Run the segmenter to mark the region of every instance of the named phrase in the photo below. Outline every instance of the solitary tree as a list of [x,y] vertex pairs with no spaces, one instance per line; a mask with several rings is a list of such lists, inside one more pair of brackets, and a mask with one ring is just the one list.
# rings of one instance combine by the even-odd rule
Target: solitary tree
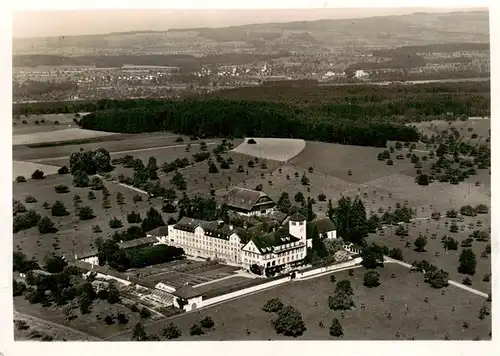
[[180,329],[172,323],[170,323],[162,332],[163,337],[164,337],[169,340],[178,338],[182,335]]
[[302,335],[306,328],[306,327],[301,314],[297,309],[292,306],[286,306],[281,309],[278,313],[278,318],[273,322],[275,329],[278,334],[283,334],[287,336],[291,336],[296,337]]
[[463,249],[459,257],[459,263],[458,272],[464,274],[473,275],[475,274],[476,262],[476,257],[474,253],[471,249]]
[[374,271],[369,271],[365,273],[364,278],[364,285],[370,288],[379,286],[380,284],[379,280],[380,276],[378,272]]
[[425,247],[427,243],[427,239],[423,236],[421,235],[420,234],[414,242],[415,250],[419,252],[423,252],[425,251]]
[[46,216],[41,219],[40,220],[37,225],[39,232],[42,234],[50,233],[56,231],[56,230],[53,223],[50,219],[50,218]]
[[330,327],[329,332],[331,336],[339,337],[343,335],[343,329],[338,319],[336,318],[334,318]]
[[123,206],[125,203],[123,194],[121,192],[117,192],[116,197],[117,203],[119,206],[121,210],[123,210]]
[[138,323],[134,326],[132,339],[136,341],[145,341],[148,339],[144,326],[140,323]]

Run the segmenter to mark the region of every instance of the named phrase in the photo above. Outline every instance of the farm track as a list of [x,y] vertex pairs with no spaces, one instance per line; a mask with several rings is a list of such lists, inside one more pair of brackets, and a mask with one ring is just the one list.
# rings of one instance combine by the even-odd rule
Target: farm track
[[[449,284],[462,289],[469,292],[485,298],[489,295],[485,293],[467,286],[449,279]],[[389,257],[385,256],[385,261],[389,263],[395,263],[407,268],[412,268],[411,264],[409,264],[405,262],[393,259]]]
[[[116,155],[132,153],[137,152],[144,152],[149,151],[166,149],[171,148],[185,147],[189,144],[182,144],[178,145],[170,145],[153,147],[136,149],[117,151],[110,152],[110,156]],[[46,161],[55,160],[69,159],[70,155],[66,156],[52,157],[47,158],[33,159],[27,160],[30,162],[42,162]],[[215,142],[206,142],[207,146],[218,144]],[[199,146],[201,144],[191,144],[191,147],[195,146]]]

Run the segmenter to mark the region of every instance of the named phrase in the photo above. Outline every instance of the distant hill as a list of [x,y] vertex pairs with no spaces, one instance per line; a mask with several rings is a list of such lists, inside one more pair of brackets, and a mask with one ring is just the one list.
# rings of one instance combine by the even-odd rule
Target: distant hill
[[250,24],[246,25],[215,28],[202,27],[198,28],[170,29],[166,31],[144,31],[116,32],[98,35],[65,36],[41,38],[13,38],[13,49],[15,54],[91,54],[97,51],[108,51],[114,54],[136,51],[140,54],[153,53],[169,53],[169,48],[166,44],[174,43],[181,48],[189,49],[189,45],[196,42],[198,48],[205,43],[208,47],[214,43],[239,42],[248,45],[249,50],[259,50],[265,46],[278,51],[288,49],[282,42],[287,38],[300,40],[307,44],[319,44],[323,47],[329,48],[354,39],[361,44],[371,44],[383,48],[391,48],[405,46],[417,46],[444,43],[489,43],[489,11],[464,11],[445,13],[415,13],[407,15],[346,19],[329,19],[313,21],[298,21],[283,23]]

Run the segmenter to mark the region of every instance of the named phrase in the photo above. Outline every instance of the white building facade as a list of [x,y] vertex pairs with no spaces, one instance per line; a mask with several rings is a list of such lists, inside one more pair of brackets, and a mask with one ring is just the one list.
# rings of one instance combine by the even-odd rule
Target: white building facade
[[241,250],[243,246],[237,232],[231,225],[218,228],[218,222],[210,222],[187,218],[183,218],[177,224],[169,226],[168,237],[166,241],[168,245],[183,248],[186,254],[196,257],[218,259],[229,264],[241,265]]

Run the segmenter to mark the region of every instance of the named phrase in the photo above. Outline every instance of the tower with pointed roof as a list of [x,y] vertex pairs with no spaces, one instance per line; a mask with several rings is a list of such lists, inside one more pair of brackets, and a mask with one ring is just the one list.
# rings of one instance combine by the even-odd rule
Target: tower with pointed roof
[[307,243],[306,220],[304,216],[299,213],[294,213],[289,219],[289,233],[293,236],[299,238],[302,242]]

